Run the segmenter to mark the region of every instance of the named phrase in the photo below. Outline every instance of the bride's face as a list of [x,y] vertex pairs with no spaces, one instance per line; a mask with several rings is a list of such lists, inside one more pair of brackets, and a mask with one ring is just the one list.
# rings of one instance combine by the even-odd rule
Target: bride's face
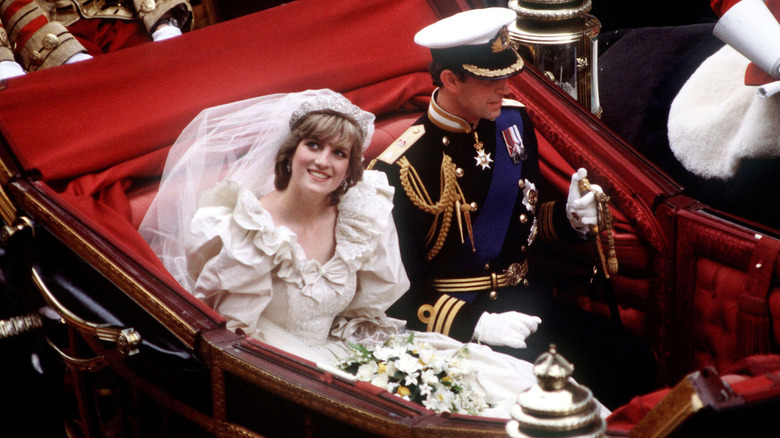
[[312,191],[326,196],[335,191],[346,177],[349,165],[350,151],[346,148],[333,145],[327,142],[321,142],[315,139],[308,138],[302,140],[298,145],[292,159],[292,170],[290,180],[290,186]]

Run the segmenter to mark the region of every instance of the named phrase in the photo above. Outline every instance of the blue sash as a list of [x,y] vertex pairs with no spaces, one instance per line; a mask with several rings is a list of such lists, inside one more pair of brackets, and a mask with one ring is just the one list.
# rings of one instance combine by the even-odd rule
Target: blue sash
[[[522,168],[521,162],[514,163],[507,150],[502,132],[515,124],[521,134],[523,130],[522,117],[518,111],[510,109],[504,109],[496,120],[496,142],[494,166],[492,179],[484,203],[480,208],[480,214],[472,225],[476,253],[473,252],[470,240],[466,239],[464,243],[456,254],[452,264],[454,269],[467,266],[483,266],[488,262],[498,257],[504,242],[519,191],[518,181],[520,181]],[[457,293],[457,298],[472,303],[476,297],[477,293]]]
[[[521,177],[522,163],[514,164],[506,148],[502,132],[513,125],[517,125],[518,131],[522,133],[522,118],[518,110],[504,109],[495,121],[496,127],[496,145],[493,175],[486,199],[480,209],[480,213],[473,225],[473,231],[477,253],[481,265],[497,257],[501,250],[509,225],[519,190],[518,181]],[[470,249],[470,241],[465,243]]]

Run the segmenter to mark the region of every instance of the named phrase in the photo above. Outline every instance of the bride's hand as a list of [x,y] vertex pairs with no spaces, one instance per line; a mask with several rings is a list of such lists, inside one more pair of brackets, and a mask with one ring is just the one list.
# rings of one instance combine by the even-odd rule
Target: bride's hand
[[525,339],[536,331],[541,321],[539,317],[528,315],[514,311],[500,313],[483,313],[476,326],[474,332],[473,339],[483,343],[495,346],[506,346],[514,348],[526,348]]

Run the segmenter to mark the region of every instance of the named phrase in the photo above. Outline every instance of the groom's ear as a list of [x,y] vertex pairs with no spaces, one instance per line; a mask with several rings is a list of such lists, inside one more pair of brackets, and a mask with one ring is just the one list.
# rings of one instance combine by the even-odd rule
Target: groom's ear
[[458,75],[453,71],[449,69],[444,69],[440,74],[440,80],[443,88],[451,92],[455,92],[459,89],[462,82]]

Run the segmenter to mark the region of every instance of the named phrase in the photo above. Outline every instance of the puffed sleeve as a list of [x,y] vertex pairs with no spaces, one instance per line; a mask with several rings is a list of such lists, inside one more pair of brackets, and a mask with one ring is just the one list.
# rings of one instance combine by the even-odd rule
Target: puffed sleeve
[[230,182],[220,184],[202,195],[198,209],[192,221],[186,243],[187,265],[190,276],[194,279],[193,294],[226,318],[228,329],[240,328],[250,335],[256,332],[259,317],[270,301],[272,292],[271,263],[254,245],[255,231],[240,225],[235,219],[240,188],[237,184]]
[[355,296],[349,305],[335,320],[330,334],[342,339],[350,338],[357,341],[373,338],[381,339],[383,335],[395,333],[405,325],[405,321],[387,317],[385,311],[408,290],[410,284],[401,259],[397,233],[392,216],[392,204],[393,188],[388,185],[385,175],[375,171],[367,171],[364,179],[374,187],[376,199],[372,203],[372,212],[376,215],[374,225],[376,232],[370,249],[357,273],[357,284]]

